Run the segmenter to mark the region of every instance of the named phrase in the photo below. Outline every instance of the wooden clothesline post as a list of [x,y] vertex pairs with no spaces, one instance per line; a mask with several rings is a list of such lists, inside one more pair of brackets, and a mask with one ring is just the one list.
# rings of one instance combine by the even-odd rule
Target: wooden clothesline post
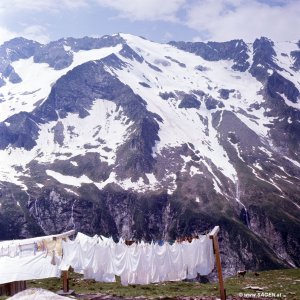
[[69,284],[68,271],[62,271],[63,275],[63,292],[65,293],[69,293]]
[[217,235],[220,229],[220,227],[219,226],[215,226],[211,232],[209,234],[209,238],[212,239],[214,253],[216,261],[217,270],[218,274],[219,287],[221,300],[226,300],[226,291],[224,287],[221,262],[220,255],[218,239]]
[[69,270],[66,270],[62,271],[62,290],[58,291],[57,294],[62,295],[70,295],[74,294],[74,290],[70,290],[69,285]]
[[[63,272],[62,270],[62,290],[58,291],[57,293],[60,295],[71,295],[75,292],[74,291],[69,289],[69,272],[68,270],[64,270]],[[68,232],[67,233],[58,235],[58,237],[62,239],[62,240],[66,240],[66,238],[70,236],[75,234],[75,230],[72,230]]]

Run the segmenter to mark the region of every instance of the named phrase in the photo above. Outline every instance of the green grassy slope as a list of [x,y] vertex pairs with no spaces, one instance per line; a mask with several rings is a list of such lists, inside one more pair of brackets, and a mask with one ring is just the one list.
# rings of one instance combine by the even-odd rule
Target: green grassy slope
[[[83,280],[80,275],[74,273],[70,273],[70,289],[75,290],[76,294],[106,294],[114,296],[129,297],[135,297],[142,296],[147,299],[151,298],[153,299],[165,297],[175,297],[186,296],[195,297],[199,296],[208,297],[219,297],[218,287],[216,283],[180,282],[171,282],[156,284],[144,285],[132,285],[125,287],[120,284],[120,282],[114,283],[99,283],[92,280]],[[256,299],[261,299],[258,293],[264,294],[269,299],[287,299],[295,300],[300,299],[300,269],[287,269],[283,270],[278,270],[259,272],[257,277],[254,273],[246,273],[245,277],[234,276],[225,280],[225,285],[227,296],[237,298],[246,299],[249,294],[255,294]],[[60,279],[46,279],[44,280],[36,280],[28,282],[28,287],[42,288],[56,292],[61,289],[62,285]],[[260,288],[257,290],[246,287]]]

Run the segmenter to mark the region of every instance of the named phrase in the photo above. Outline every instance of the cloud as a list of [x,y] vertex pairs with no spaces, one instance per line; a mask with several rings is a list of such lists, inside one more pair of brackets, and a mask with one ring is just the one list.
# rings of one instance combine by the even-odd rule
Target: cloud
[[276,41],[291,40],[299,39],[300,35],[298,29],[300,26],[300,8],[299,1],[293,1],[289,0],[285,1],[263,1],[253,0],[249,1],[245,0],[200,0],[188,6],[186,17],[185,24],[191,28],[201,33],[204,39],[211,40],[222,41],[240,38],[250,42],[255,40],[256,37],[266,36]]
[[1,0],[0,5],[0,13],[3,14],[3,13],[7,14],[14,13],[21,10],[26,11],[34,11],[51,10],[55,7],[56,1],[52,1],[34,0],[23,1],[21,0]]
[[[0,0],[0,42],[16,36],[24,36],[44,43],[49,41],[50,34],[56,38],[62,34],[73,36],[80,32],[80,28],[69,26],[70,18],[73,14],[63,14],[67,12],[74,11],[82,15],[81,21],[84,34],[88,35],[94,32],[95,28],[89,28],[83,24],[89,24],[87,18],[96,16],[89,13],[93,9],[105,17],[101,24],[105,22],[105,26],[110,26],[109,22],[113,11],[118,16],[113,25],[115,31],[121,31],[125,21],[142,21],[140,29],[147,28],[145,22],[152,22],[157,28],[163,24],[167,25],[156,30],[154,34],[161,35],[162,40],[179,36],[194,36],[194,41],[207,40],[223,41],[240,38],[250,42],[261,36],[266,36],[276,41],[289,40],[298,40],[300,36],[298,29],[300,25],[300,7],[299,0],[129,0],[53,0],[49,1],[41,0]],[[137,30],[133,28],[130,33],[137,34]],[[59,28],[63,28],[62,32],[57,32]],[[27,24],[21,24],[21,20]],[[52,32],[47,31],[51,28]],[[121,22],[118,18],[122,18]]]
[[26,37],[24,38],[31,39],[37,41],[41,43],[47,43],[51,40],[50,39],[47,28],[43,26],[39,25],[32,25],[27,27],[22,31],[21,36]]
[[63,5],[70,9],[76,9],[86,7],[90,6],[89,5],[90,1],[84,0],[62,0],[64,1],[59,1],[59,3],[63,3]]
[[192,42],[199,42],[203,41],[203,38],[199,36],[194,36],[192,40]]
[[0,27],[0,45],[4,42],[14,38],[16,37],[20,37],[20,36],[28,39],[37,41],[41,43],[47,43],[51,40],[47,32],[47,28],[43,26],[39,25],[29,25],[31,26],[27,26],[20,32],[16,32],[8,30],[6,27]]
[[134,21],[155,21],[160,20],[173,22],[177,20],[176,14],[181,7],[186,3],[186,0],[170,0],[166,1],[158,0],[130,0],[132,1],[124,0],[97,0],[96,2],[102,6],[114,9],[118,11],[120,17],[128,19]]
[[173,34],[170,32],[168,31],[164,33],[164,37],[163,35],[164,40],[169,41],[173,38]]
[[[57,14],[63,10],[71,10],[78,9],[84,7],[88,7],[90,0],[53,0],[49,1],[41,0],[0,0],[0,44],[6,41],[15,37],[20,37],[20,36],[37,41],[41,43],[48,43],[50,40],[50,34],[48,30],[47,26],[39,24],[31,23],[29,21],[22,25],[23,28],[21,30],[17,30],[18,26],[15,27],[15,29],[8,28],[5,24],[5,20],[11,19],[18,21],[20,14],[33,13],[53,13]],[[20,25],[17,21],[17,25]]]
[[1,0],[0,5],[0,14],[7,13],[14,13],[21,10],[28,11],[40,11],[55,12],[59,11],[64,8],[71,9],[76,9],[88,6],[91,1],[89,0],[53,0],[49,1],[41,0]]
[[4,42],[13,38],[17,36],[17,34],[16,33],[11,31],[4,27],[0,27],[0,45]]

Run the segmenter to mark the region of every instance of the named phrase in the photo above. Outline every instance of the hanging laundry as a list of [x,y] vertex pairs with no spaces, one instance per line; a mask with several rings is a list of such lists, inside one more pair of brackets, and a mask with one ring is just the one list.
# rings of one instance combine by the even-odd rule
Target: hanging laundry
[[146,284],[167,281],[179,281],[188,278],[196,278],[197,274],[206,275],[210,273],[214,267],[214,259],[212,243],[208,236],[201,236],[196,239],[186,239],[182,242],[175,241],[172,245],[162,242],[149,244],[144,242],[138,243],[133,243],[120,239],[118,243],[115,243],[112,238],[106,238],[101,236],[89,237],[79,232],[74,242],[70,241],[62,242],[63,252],[63,260],[61,266],[61,270],[65,270],[72,266],[76,272],[82,273],[86,279],[93,279],[104,282],[115,282],[115,276],[120,276],[122,285],[135,284]]
[[62,259],[62,248],[61,243],[62,239],[71,234],[74,234],[74,231],[70,231],[62,234],[20,240],[4,241],[0,242],[0,284],[8,283],[10,282],[55,277],[59,277],[61,272],[60,268]]
[[20,256],[12,258],[10,257],[1,257],[0,260],[1,269],[0,272],[0,284],[2,284],[10,282],[27,280],[47,278],[54,277],[60,277],[59,261],[56,265],[51,265],[51,257],[49,256],[45,257],[43,253],[39,253],[34,256],[33,255],[29,256]]
[[68,239],[62,240],[66,235],[51,236],[14,241],[0,242],[0,283],[31,279],[36,279],[60,276],[60,272],[67,270],[71,267],[77,272],[83,274],[85,278],[103,282],[116,282],[115,276],[120,276],[123,285],[134,284],[146,284],[167,281],[177,281],[189,278],[196,278],[197,274],[206,275],[213,270],[215,261],[212,243],[208,236],[204,235],[192,239],[188,238],[170,244],[161,240],[157,243],[152,243],[126,241],[121,238],[117,244],[111,237],[98,236],[90,237],[82,233],[78,233],[74,242]]

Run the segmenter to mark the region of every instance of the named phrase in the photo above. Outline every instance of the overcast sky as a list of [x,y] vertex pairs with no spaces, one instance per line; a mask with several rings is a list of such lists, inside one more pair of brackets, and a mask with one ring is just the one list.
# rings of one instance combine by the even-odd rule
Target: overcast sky
[[122,32],[143,36],[154,41],[165,42],[172,40],[199,41],[205,41],[209,40],[222,41],[241,38],[248,42],[254,41],[256,37],[266,36],[276,41],[300,40],[300,0],[0,0],[0,43],[17,36],[21,36],[44,43],[64,37],[101,36],[107,34]]

